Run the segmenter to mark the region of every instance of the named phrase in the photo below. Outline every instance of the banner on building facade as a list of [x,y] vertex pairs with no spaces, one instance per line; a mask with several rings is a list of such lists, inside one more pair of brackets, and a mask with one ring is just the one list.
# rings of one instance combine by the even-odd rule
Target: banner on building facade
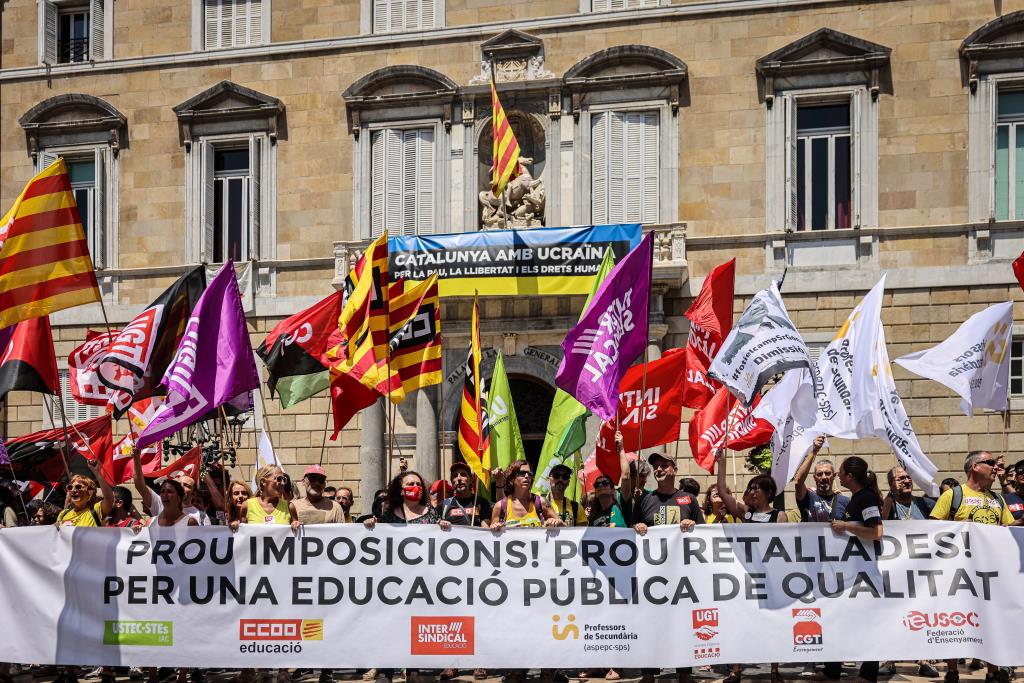
[[617,262],[641,241],[640,224],[623,224],[568,228],[545,228],[518,230],[501,230],[425,236],[389,237],[390,279],[425,280],[430,274],[438,273],[440,296],[473,296],[474,292],[494,296],[539,295],[586,295],[591,292],[594,276],[600,268],[605,249],[611,245]]
[[675,525],[650,528],[644,537],[630,529],[480,530],[348,525],[307,526],[294,534],[288,527],[243,526],[234,535],[225,527],[150,527],[136,534],[128,529],[50,528],[0,530],[0,611],[18,624],[0,639],[0,660],[52,664],[274,668],[473,667],[675,667],[696,664],[978,658],[1000,665],[1024,664],[1016,628],[1024,603],[1021,563],[1024,530],[954,522],[887,522],[885,538],[876,543],[833,532],[824,524],[706,525],[686,534]]

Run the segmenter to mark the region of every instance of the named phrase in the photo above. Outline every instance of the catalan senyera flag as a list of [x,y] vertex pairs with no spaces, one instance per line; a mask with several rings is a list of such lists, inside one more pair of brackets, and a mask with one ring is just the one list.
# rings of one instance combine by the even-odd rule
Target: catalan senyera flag
[[388,293],[388,237],[386,231],[370,244],[348,276],[346,283],[346,295],[339,320],[341,343],[328,351],[327,357],[335,363],[330,367],[332,378],[340,374],[346,374],[372,389],[387,379],[387,363],[389,338]]
[[493,152],[492,180],[491,191],[497,197],[501,195],[509,181],[520,174],[519,158],[520,154],[520,147],[498,97],[493,77],[491,83],[492,102]]
[[491,458],[489,432],[490,428],[487,407],[488,400],[485,383],[481,371],[481,354],[479,324],[479,308],[478,299],[474,298],[471,328],[471,344],[467,359],[463,393],[461,402],[458,438],[460,452],[482,484],[481,491],[487,491],[490,487]]
[[44,316],[56,311],[101,300],[97,282],[78,208],[72,191],[65,163],[62,156],[38,174],[28,183],[11,208],[0,220],[0,329],[28,319]]
[[391,284],[389,293],[390,319],[389,339],[390,359],[388,368],[390,375],[386,385],[378,388],[395,403],[401,402],[410,391],[440,383],[442,378],[442,351],[440,307],[437,278],[434,273],[426,280],[406,289],[404,280]]

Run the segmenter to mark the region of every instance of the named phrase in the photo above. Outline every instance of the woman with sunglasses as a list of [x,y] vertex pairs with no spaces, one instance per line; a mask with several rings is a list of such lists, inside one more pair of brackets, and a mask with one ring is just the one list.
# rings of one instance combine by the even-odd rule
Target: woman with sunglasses
[[518,460],[511,463],[506,470],[503,489],[505,496],[493,508],[490,529],[494,531],[504,528],[523,528],[556,527],[565,525],[547,503],[538,495],[531,493],[533,481],[533,471],[527,460]]
[[[726,450],[720,447],[715,454],[717,477],[716,489],[724,504],[725,511],[740,523],[784,523],[789,521],[785,511],[774,509],[773,504],[777,491],[775,481],[769,475],[757,475],[751,478],[744,493],[743,502],[737,501],[728,488],[726,482]],[[722,683],[740,683],[743,666],[733,663],[730,667],[730,673]],[[779,671],[778,663],[771,663],[770,683],[784,683]]]
[[602,474],[597,477],[594,482],[594,497],[589,516],[589,526],[596,527],[628,528],[629,524],[626,514],[627,506],[620,492],[616,490],[611,478]]
[[57,526],[96,527],[103,526],[102,520],[109,514],[114,505],[114,492],[100,470],[98,461],[86,460],[87,466],[101,486],[102,498],[99,502],[93,503],[97,484],[91,479],[82,475],[72,475],[67,488],[67,507],[59,515],[56,522]]
[[416,471],[408,470],[393,478],[387,490],[387,505],[380,518],[373,516],[363,521],[367,529],[373,529],[377,522],[392,524],[439,524],[440,517],[436,509],[429,505],[429,493],[421,476]]
[[[248,499],[246,503],[246,523],[255,524],[290,525],[293,530],[297,529],[300,525],[294,505],[286,500],[284,496],[284,486],[288,480],[283,470],[279,467],[271,465],[264,465],[256,472],[256,480],[258,491],[256,496]],[[237,530],[237,523],[231,527]]]

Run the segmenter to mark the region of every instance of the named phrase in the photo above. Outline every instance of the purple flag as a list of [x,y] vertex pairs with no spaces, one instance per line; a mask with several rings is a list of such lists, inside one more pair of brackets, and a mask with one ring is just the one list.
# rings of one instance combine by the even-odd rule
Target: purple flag
[[653,233],[649,233],[609,274],[593,298],[585,314],[562,342],[563,358],[556,376],[556,385],[573,396],[605,422],[615,417],[619,400],[619,384],[622,376],[634,360],[643,353],[648,337],[648,312],[653,250]]
[[143,448],[193,423],[212,410],[228,402],[243,410],[252,408],[251,391],[259,387],[259,377],[247,331],[233,264],[229,260],[223,266],[200,297],[189,319],[176,353],[160,383],[167,391],[167,398],[157,411],[152,421],[138,438],[138,447]]
[[2,438],[0,436],[0,465],[10,465],[11,461]]

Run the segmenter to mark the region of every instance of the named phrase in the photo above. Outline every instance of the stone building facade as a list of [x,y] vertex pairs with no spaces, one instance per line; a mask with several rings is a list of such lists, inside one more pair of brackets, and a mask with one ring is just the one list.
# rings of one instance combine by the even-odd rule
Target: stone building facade
[[[882,272],[890,273],[883,315],[892,358],[937,343],[974,311],[1020,294],[1008,264],[1024,247],[1024,109],[1024,0],[546,0],[193,0],[168,4],[147,0],[4,0],[0,6],[0,205],[9,206],[33,171],[60,153],[71,162],[111,325],[126,322],[189,265],[235,258],[255,346],[276,322],[331,292],[368,239],[386,223],[392,233],[464,232],[479,229],[490,151],[489,73],[494,69],[505,109],[546,195],[543,223],[552,226],[639,221],[658,234],[651,354],[686,343],[685,311],[711,267],[731,257],[737,258],[737,314],[753,293],[786,270],[784,294],[793,319],[812,345],[820,349]],[[437,433],[455,422],[470,303],[456,298],[443,304],[447,380],[442,387],[412,396],[390,416],[382,405],[360,414],[335,443],[322,444],[328,399],[320,396],[285,412],[267,401],[271,434],[285,463],[326,462],[333,480],[363,484],[364,495],[381,485],[388,470],[384,426],[394,418],[394,460],[403,455],[431,477],[452,457]],[[482,302],[484,344],[504,352],[531,454],[542,434],[561,339],[583,304],[579,298],[489,297]],[[1014,341],[1010,412],[964,417],[946,388],[893,369],[922,446],[945,474],[955,475],[968,448],[1008,450],[1011,461],[1024,455],[1016,440],[1024,405],[1023,343]],[[64,358],[103,318],[97,305],[53,315],[58,356]],[[50,421],[37,395],[12,394],[4,411],[5,433],[18,436]],[[834,442],[832,454],[868,454],[883,471],[893,462],[880,441]],[[685,441],[670,447],[685,474],[695,474]],[[253,429],[242,426],[242,463],[252,462]]]

